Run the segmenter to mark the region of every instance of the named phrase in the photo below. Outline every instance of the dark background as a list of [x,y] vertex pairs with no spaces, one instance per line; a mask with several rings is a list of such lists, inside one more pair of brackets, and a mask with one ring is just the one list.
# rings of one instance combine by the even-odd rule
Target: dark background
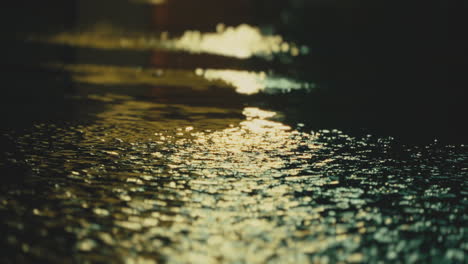
[[3,43],[0,66],[3,74],[1,108],[4,127],[16,123],[27,123],[31,120],[53,120],[61,116],[66,116],[68,103],[62,98],[64,94],[74,89],[67,72],[46,70],[38,66],[45,61],[75,62],[76,50],[70,47],[44,45],[23,41],[30,34],[43,34],[84,29],[100,21],[110,21],[116,26],[136,31],[163,30],[182,31],[188,28],[212,31],[218,21],[233,25],[247,23],[272,28],[288,40],[307,45],[310,49],[309,55],[298,58],[284,67],[289,75],[316,83],[319,88],[309,94],[295,93],[278,96],[253,96],[252,102],[285,112],[289,123],[304,122],[313,129],[336,128],[405,136],[415,139],[420,137],[439,138],[461,141],[466,139],[466,112],[464,91],[466,86],[467,42],[465,17],[467,9],[467,2],[443,1],[424,2],[319,0],[269,1],[206,1],[197,5],[191,1],[175,0],[165,7],[156,9],[144,4],[130,4],[126,1],[69,1],[48,0],[44,1],[17,1],[4,3],[0,12]]

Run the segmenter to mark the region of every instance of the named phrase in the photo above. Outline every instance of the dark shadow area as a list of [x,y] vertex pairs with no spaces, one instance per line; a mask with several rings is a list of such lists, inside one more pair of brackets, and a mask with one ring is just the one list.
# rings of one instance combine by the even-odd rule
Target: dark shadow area
[[[111,22],[118,27],[124,27],[130,30],[146,30],[149,25],[150,9],[145,5],[136,5],[126,0],[116,1],[101,1],[75,0],[67,1],[49,0],[37,2],[19,0],[5,2],[0,11],[0,28],[2,36],[2,43],[0,67],[2,74],[2,94],[0,98],[0,126],[2,130],[28,127],[39,122],[50,122],[56,124],[67,122],[84,121],[88,118],[85,112],[97,111],[100,107],[88,100],[78,102],[72,98],[77,92],[76,85],[67,71],[50,69],[47,65],[54,64],[71,64],[84,61],[86,63],[98,63],[103,60],[115,64],[128,64],[131,60],[140,62],[141,54],[122,51],[110,52],[105,53],[87,49],[79,49],[67,46],[53,45],[31,41],[32,37],[46,36],[63,32],[68,32],[87,29],[101,22]],[[150,55],[142,54],[145,58]]]
[[65,99],[65,94],[70,92],[74,88],[67,73],[42,69],[40,65],[45,62],[56,61],[73,61],[74,53],[71,48],[57,47],[27,43],[24,39],[30,34],[44,34],[73,28],[75,24],[75,7],[72,2],[54,1],[33,2],[29,1],[11,1],[4,3],[0,12],[1,21],[2,43],[0,68],[2,72],[0,109],[1,125],[2,130],[17,127],[29,127],[33,122],[48,121],[56,121],[59,116],[66,116],[70,110]]
[[[68,73],[41,69],[39,65],[46,62],[63,63],[98,63],[102,61],[115,65],[139,64],[146,66],[150,64],[160,67],[191,68],[206,57],[210,65],[227,63],[231,66],[242,68],[242,62],[229,59],[222,60],[217,57],[158,53],[149,58],[150,54],[121,51],[100,51],[59,46],[26,43],[23,38],[32,34],[44,34],[85,29],[103,21],[130,31],[166,30],[181,32],[187,28],[212,31],[217,23],[223,22],[227,25],[250,23],[283,35],[285,39],[309,46],[309,55],[296,57],[287,73],[315,83],[320,87],[308,94],[290,94],[278,96],[253,97],[253,102],[260,98],[261,104],[285,113],[289,123],[302,122],[314,128],[370,129],[379,133],[436,137],[444,137],[464,141],[467,130],[463,127],[466,113],[464,91],[466,84],[465,69],[467,58],[464,14],[467,5],[456,6],[453,1],[434,1],[420,4],[415,1],[398,2],[378,1],[305,1],[251,1],[227,2],[208,1],[202,6],[190,1],[174,0],[165,5],[153,7],[147,4],[137,4],[126,1],[68,1],[49,0],[40,2],[22,1],[8,2],[1,10],[3,43],[1,68],[4,73],[2,103],[2,120],[26,120],[28,116],[51,120],[69,106],[63,96],[74,89]],[[278,65],[283,69],[290,67],[274,61],[272,65]]]
[[280,99],[275,105],[282,109],[294,109],[287,116],[296,120],[301,119],[322,127],[368,128],[379,133],[400,135],[404,136],[413,135],[416,139],[422,135],[435,138],[446,138],[454,140],[466,140],[465,116],[466,112],[464,89],[467,84],[464,70],[467,61],[464,13],[467,6],[456,6],[453,1],[434,1],[423,3],[412,1],[399,2],[379,1],[294,1],[282,14],[282,23],[280,33],[297,42],[306,44],[310,49],[309,55],[298,59],[297,75],[316,82],[320,88],[306,96],[291,96],[289,100]]

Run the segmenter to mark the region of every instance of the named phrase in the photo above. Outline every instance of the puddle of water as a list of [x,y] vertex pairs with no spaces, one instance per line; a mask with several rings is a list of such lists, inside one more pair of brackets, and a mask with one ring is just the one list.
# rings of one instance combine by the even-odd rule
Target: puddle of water
[[[31,176],[18,186],[12,185],[1,194],[0,212],[7,217],[1,223],[8,228],[2,242],[7,250],[3,258],[29,262],[35,259],[51,262],[97,262],[111,260],[130,263],[266,263],[307,263],[400,261],[425,262],[430,260],[464,262],[463,244],[466,239],[466,164],[465,147],[433,145],[421,147],[402,147],[390,138],[352,138],[338,131],[303,132],[271,120],[277,113],[253,107],[244,108],[231,119],[228,109],[170,105],[180,118],[165,114],[169,106],[117,96],[100,96],[101,101],[114,103],[107,110],[97,115],[95,124],[65,127],[42,124],[15,138],[16,149],[21,152],[28,167],[32,169]],[[16,155],[10,154],[2,165],[11,165]]]
[[[232,27],[210,21],[218,27],[216,33],[186,27],[181,34],[145,34],[116,29],[112,24],[87,32],[66,31],[52,36],[35,36],[49,49],[70,49],[70,59],[61,61],[58,56],[40,61],[40,72],[35,65],[13,70],[19,92],[13,92],[21,106],[12,101],[4,107],[26,123],[19,127],[12,125],[1,129],[0,173],[3,178],[0,195],[1,262],[10,263],[369,263],[391,262],[418,263],[466,263],[468,221],[467,162],[466,145],[448,145],[436,141],[425,145],[406,145],[393,138],[374,135],[353,136],[336,129],[311,131],[305,128],[312,124],[291,124],[295,109],[270,108],[273,100],[305,103],[300,97],[315,89],[314,84],[296,78],[294,61],[308,52],[305,46],[288,41],[278,34],[265,34],[255,25],[240,24]],[[40,113],[47,107],[46,116],[27,123],[27,111]],[[163,7],[173,1],[136,1]],[[170,19],[162,17],[160,26],[169,25]],[[21,93],[31,91],[31,87],[42,89],[26,96]],[[52,97],[61,104],[46,105]],[[220,59],[230,57],[234,66]],[[287,62],[276,60],[275,56],[286,58]],[[322,109],[321,116],[334,109]],[[295,115],[312,115],[306,111]],[[257,65],[253,57],[263,62]]]

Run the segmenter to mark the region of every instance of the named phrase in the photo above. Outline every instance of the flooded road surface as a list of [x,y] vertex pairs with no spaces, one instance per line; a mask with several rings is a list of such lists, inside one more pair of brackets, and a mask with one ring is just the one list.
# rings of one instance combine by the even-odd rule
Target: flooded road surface
[[[180,7],[182,1],[118,1],[120,11],[100,13],[99,4],[74,0],[82,17],[75,17],[77,27],[24,33],[13,63],[4,67],[13,84],[1,108],[4,116],[0,139],[2,146],[0,169],[3,183],[0,187],[0,263],[376,263],[466,263],[468,247],[468,186],[467,145],[434,140],[418,145],[381,134],[353,133],[326,126],[311,130],[319,120],[304,116],[327,116],[332,109],[317,113],[301,113],[302,106],[291,103],[284,109],[275,101],[301,102],[320,88],[297,63],[310,52],[308,46],[274,33],[275,23],[267,24],[283,4],[277,3],[257,17],[262,1],[240,1],[219,7],[212,1],[202,1],[217,14],[210,18],[204,13],[186,17],[190,12]],[[126,22],[125,16],[136,18]]]

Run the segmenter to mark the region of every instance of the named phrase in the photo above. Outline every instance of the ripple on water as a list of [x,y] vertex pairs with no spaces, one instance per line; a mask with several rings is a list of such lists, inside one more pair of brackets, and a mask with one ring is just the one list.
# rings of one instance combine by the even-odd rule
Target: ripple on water
[[[125,99],[98,115],[96,124],[65,127],[40,125],[18,137],[16,144],[34,173],[21,187],[13,185],[0,194],[0,212],[7,231],[1,240],[7,250],[6,257],[14,257],[21,261],[39,260],[53,262],[105,262],[111,258],[128,263],[241,263],[288,263],[421,262],[430,261],[460,263],[465,261],[467,221],[466,160],[465,147],[433,145],[422,147],[405,147],[395,143],[394,139],[373,137],[353,138],[337,130],[312,133],[295,130],[279,122],[270,120],[276,113],[248,106],[242,110],[244,118],[185,121],[165,118],[157,104]],[[145,118],[159,114],[159,121]],[[196,113],[194,109],[184,112],[180,110],[188,115]],[[222,113],[226,110],[203,109]],[[12,156],[3,163],[11,162]]]

